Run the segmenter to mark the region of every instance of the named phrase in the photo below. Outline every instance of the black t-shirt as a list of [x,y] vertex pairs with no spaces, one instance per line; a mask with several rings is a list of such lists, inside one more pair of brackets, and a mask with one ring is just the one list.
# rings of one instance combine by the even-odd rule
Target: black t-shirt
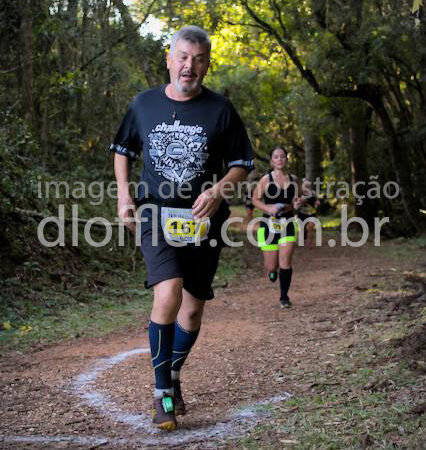
[[190,207],[201,192],[205,182],[216,182],[221,179],[227,169],[234,167],[243,167],[251,171],[253,167],[253,151],[244,126],[237,112],[228,100],[204,87],[200,95],[190,100],[182,102],[169,99],[165,93],[165,86],[140,93],[131,103],[112,145],[109,150],[136,160],[142,151],[144,161],[138,195],[139,201],[146,197],[165,205]]

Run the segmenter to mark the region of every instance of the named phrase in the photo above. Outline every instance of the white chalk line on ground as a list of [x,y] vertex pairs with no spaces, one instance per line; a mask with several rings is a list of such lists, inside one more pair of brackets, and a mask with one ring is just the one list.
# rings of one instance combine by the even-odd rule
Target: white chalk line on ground
[[146,348],[138,348],[133,350],[117,354],[117,355],[99,360],[91,370],[78,376],[72,384],[71,388],[72,392],[86,401],[86,403],[103,415],[111,418],[112,420],[126,424],[133,430],[138,430],[143,429],[148,433],[152,433],[159,430],[154,430],[151,424],[151,417],[147,414],[134,414],[125,412],[110,399],[105,395],[93,389],[93,384],[101,373],[130,357],[137,355],[150,353],[150,349]]
[[263,401],[257,402],[234,412],[225,421],[195,430],[182,429],[166,434],[153,427],[150,416],[146,414],[134,414],[125,412],[108,397],[93,388],[93,384],[101,373],[124,361],[128,358],[139,354],[150,353],[149,348],[139,348],[121,353],[111,357],[98,360],[91,370],[78,376],[71,385],[71,391],[82,399],[101,414],[126,425],[136,434],[143,430],[149,436],[135,436],[127,438],[112,438],[100,436],[85,437],[69,435],[57,436],[37,435],[29,436],[7,435],[0,435],[0,442],[46,443],[67,442],[83,446],[103,445],[110,444],[118,446],[129,444],[143,444],[147,446],[166,445],[177,445],[185,443],[215,438],[228,438],[241,436],[245,431],[258,423],[259,417],[266,414],[261,407],[266,405],[283,401],[291,397],[290,393],[286,392]]

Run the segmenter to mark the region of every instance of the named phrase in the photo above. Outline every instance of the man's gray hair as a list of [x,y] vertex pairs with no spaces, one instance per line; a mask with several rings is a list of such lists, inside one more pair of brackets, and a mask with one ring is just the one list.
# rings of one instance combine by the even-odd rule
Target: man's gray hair
[[170,50],[170,54],[173,54],[174,49],[178,40],[185,40],[195,44],[196,43],[207,46],[209,54],[211,50],[211,43],[210,38],[207,32],[198,26],[190,25],[191,26],[186,26],[175,32],[171,39]]

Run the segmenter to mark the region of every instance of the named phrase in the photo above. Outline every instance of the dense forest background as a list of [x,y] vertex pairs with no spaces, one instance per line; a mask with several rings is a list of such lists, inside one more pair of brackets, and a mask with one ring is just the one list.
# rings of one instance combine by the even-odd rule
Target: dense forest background
[[[268,152],[278,144],[289,149],[291,172],[310,179],[321,178],[323,247],[296,249],[291,297],[295,307],[278,311],[278,283],[270,284],[262,269],[262,253],[247,241],[244,226],[231,228],[231,240],[247,242],[240,248],[225,247],[212,285],[218,295],[202,328],[201,343],[184,379],[184,392],[191,412],[179,435],[163,437],[192,448],[191,437],[224,448],[364,449],[419,448],[424,440],[426,327],[424,250],[426,246],[426,24],[421,0],[0,0],[0,360],[2,411],[0,441],[21,448],[101,448],[149,446],[158,435],[145,435],[145,410],[152,392],[146,374],[148,361],[139,356],[118,367],[146,341],[154,290],[144,288],[145,265],[132,235],[116,222],[113,159],[108,149],[131,99],[140,91],[169,81],[165,61],[171,34],[183,25],[196,24],[210,31],[213,46],[211,66],[205,85],[229,97],[245,123],[255,151],[256,178],[269,169]],[[343,235],[338,220],[345,204],[351,216],[360,216],[371,225],[376,218],[390,218],[381,231],[381,246],[374,246],[372,239],[360,248],[334,246]],[[92,224],[92,217],[112,223],[112,237],[103,245],[92,245],[108,237],[105,223]],[[234,215],[245,215],[240,199],[235,199]],[[350,238],[359,243],[359,229],[350,228]],[[137,181],[141,161],[131,176]],[[42,245],[40,236],[55,245]]]
[[[108,183],[113,180],[112,163],[108,148],[129,102],[138,91],[167,82],[165,56],[170,35],[183,24],[197,24],[211,32],[213,46],[211,71],[206,80],[209,87],[230,97],[245,122],[255,149],[259,172],[266,168],[268,151],[279,142],[290,150],[292,171],[300,176],[332,182],[358,183],[357,193],[362,197],[370,190],[370,197],[358,202],[353,197],[342,199],[335,186],[328,202],[335,208],[343,201],[350,204],[352,212],[371,223],[375,216],[391,218],[387,233],[393,236],[419,234],[425,229],[425,183],[424,179],[426,124],[426,28],[420,0],[262,0],[258,1],[150,0],[125,1],[121,0],[5,0],[0,4],[0,99],[1,221],[2,272],[9,273],[39,255],[51,255],[37,243],[37,223],[45,216],[58,215],[58,205],[65,202],[65,215],[70,213],[72,204],[78,204],[80,218],[100,217],[115,218],[115,200],[95,201],[82,195],[82,186],[94,182]],[[40,194],[38,188],[46,181],[63,181],[71,183],[70,191],[60,187],[59,196]],[[377,183],[382,187],[389,181],[397,182],[401,191],[396,198],[378,198]],[[72,189],[76,182],[80,183],[80,190]]]

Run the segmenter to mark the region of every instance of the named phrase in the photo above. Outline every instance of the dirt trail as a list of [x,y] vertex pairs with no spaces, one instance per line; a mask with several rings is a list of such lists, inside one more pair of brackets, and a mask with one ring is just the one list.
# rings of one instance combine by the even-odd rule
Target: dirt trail
[[[249,411],[244,412],[234,423],[229,417],[236,408],[288,393],[296,396],[310,388],[301,381],[288,382],[286,375],[290,369],[316,366],[333,361],[332,347],[346,338],[357,293],[356,288],[371,283],[368,273],[391,265],[382,258],[373,258],[366,248],[323,247],[314,249],[298,248],[295,257],[293,285],[290,294],[294,307],[288,310],[279,309],[278,285],[269,283],[263,275],[260,251],[253,249],[253,265],[229,286],[216,292],[216,299],[208,304],[199,339],[182,372],[184,396],[188,405],[188,414],[179,421],[182,429],[178,441],[198,442],[204,433],[226,438],[244,428],[246,422],[259,420]],[[122,361],[102,360],[135,349],[148,348],[147,328],[144,322],[139,328],[99,339],[74,340],[23,355],[17,355],[0,361],[1,389],[0,449],[43,448],[142,448],[154,443],[158,436],[150,434],[137,422],[145,420],[139,413],[150,412],[152,386],[149,354],[122,355]],[[168,448],[179,443],[158,440]],[[49,436],[62,436],[57,442],[49,441]],[[28,442],[24,442],[23,436],[29,436]],[[15,436],[16,442],[11,442],[11,436]],[[190,448],[198,448],[196,443]]]

